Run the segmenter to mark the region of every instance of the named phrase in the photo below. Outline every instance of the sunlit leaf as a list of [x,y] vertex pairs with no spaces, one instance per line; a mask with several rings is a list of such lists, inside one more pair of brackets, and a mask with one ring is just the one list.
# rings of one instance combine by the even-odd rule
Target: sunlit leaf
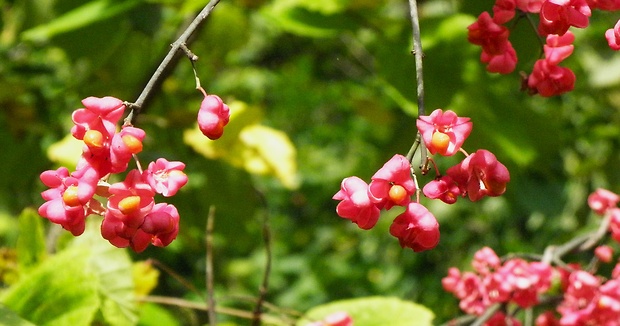
[[620,59],[616,56],[604,58],[601,55],[592,49],[584,48],[586,49],[581,50],[588,54],[579,57],[587,72],[584,76],[588,78],[591,86],[595,88],[612,87],[618,85],[620,82]]
[[82,152],[83,142],[80,141],[74,138],[71,134],[67,134],[63,139],[53,144],[48,148],[47,153],[48,158],[53,162],[54,162],[61,166],[65,166],[70,168],[76,166],[76,163]]
[[222,159],[234,166],[244,169],[250,173],[261,175],[274,175],[286,187],[292,189],[298,187],[296,156],[296,150],[293,144],[285,133],[257,123],[257,117],[261,116],[257,111],[239,102],[235,102],[230,104],[232,113],[229,125],[225,129],[224,136],[218,140],[212,141],[205,137],[197,127],[184,131],[184,141],[200,154],[211,159]]
[[333,313],[342,311],[346,312],[352,317],[354,325],[373,326],[382,326],[386,325],[395,326],[430,326],[435,315],[427,308],[421,305],[396,298],[382,297],[368,297],[362,298],[338,301],[315,307],[306,313],[303,318],[298,321],[297,326],[303,326],[312,321],[318,321]]
[[175,316],[167,310],[161,306],[156,304],[150,303],[145,303],[140,305],[140,319],[139,326],[176,326],[181,325]]
[[143,296],[147,295],[157,286],[159,274],[160,274],[158,269],[154,268],[150,261],[141,261],[133,263],[132,268],[132,272],[133,278],[135,285],[135,289],[134,291],[136,296]]
[[[229,124],[225,127],[225,131],[221,138],[215,141],[211,141],[204,136],[197,127],[191,131],[187,130],[184,136],[184,141],[191,146],[199,153],[208,158],[215,159],[229,155],[233,147],[238,141],[239,135],[244,128],[250,125],[260,122],[263,114],[261,110],[253,106],[248,106],[245,102],[235,101],[228,104],[230,108],[231,115]],[[190,134],[192,136],[191,141],[187,141]]]
[[101,237],[99,225],[96,220],[91,220],[84,234],[74,240],[71,246],[90,248],[88,264],[89,269],[93,272],[97,279],[97,287],[98,293],[101,299],[101,313],[106,324],[111,325],[129,325],[137,323],[137,313],[135,305],[135,298],[133,277],[132,270],[132,262],[126,250],[114,247]]
[[62,252],[48,259],[34,269],[17,283],[8,289],[0,298],[1,302],[21,316],[38,325],[82,325],[86,326],[91,324],[100,305],[97,289],[97,278],[88,267],[89,252],[87,247],[77,247]]
[[[21,277],[19,282],[12,286],[0,297],[0,301],[23,317],[38,325],[90,325],[95,319],[100,320],[107,325],[131,325],[137,323],[137,315],[134,297],[134,287],[131,269],[132,265],[126,250],[115,248],[101,238],[96,221],[92,221],[83,235],[77,238],[57,254],[48,258]],[[32,213],[28,218],[38,217]]]
[[244,146],[244,150],[242,154],[245,169],[250,173],[275,175],[282,183],[286,188],[296,188],[298,184],[296,173],[297,169],[296,160],[296,151],[294,146],[288,137],[285,133],[266,126],[258,125],[253,125],[243,129],[240,136],[240,140]]

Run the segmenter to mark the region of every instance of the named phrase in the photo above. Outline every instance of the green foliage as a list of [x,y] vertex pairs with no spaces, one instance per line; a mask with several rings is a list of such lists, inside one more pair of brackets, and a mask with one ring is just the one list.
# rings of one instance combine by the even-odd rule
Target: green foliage
[[[125,251],[111,247],[97,234],[98,228],[91,222],[90,229],[83,235],[70,243],[68,247],[45,260],[29,258],[34,253],[40,253],[44,235],[36,227],[40,225],[40,217],[36,216],[30,211],[25,211],[20,219],[21,231],[32,231],[32,235],[21,235],[18,241],[18,253],[21,259],[27,259],[28,266],[39,261],[39,264],[22,273],[19,281],[0,295],[0,302],[24,318],[38,325],[89,325],[98,319],[109,325],[130,325],[138,322],[133,293],[134,288],[131,270],[131,261]],[[32,253],[23,253],[27,248],[32,248]]]
[[27,208],[19,215],[19,238],[18,236],[16,247],[20,270],[25,271],[35,266],[39,263],[46,257],[46,253],[44,232],[43,221],[35,210]]
[[4,325],[19,326],[31,326],[35,325],[25,320],[20,318],[17,314],[5,307],[1,305],[0,306],[0,324]]
[[94,319],[100,303],[97,293],[97,279],[94,273],[88,271],[88,256],[86,248],[76,248],[55,255],[27,274],[22,276],[21,280],[1,295],[0,301],[9,308],[21,316],[38,325],[90,325]]
[[89,232],[75,239],[70,246],[89,248],[88,265],[87,272],[93,273],[96,277],[97,292],[101,302],[99,310],[105,323],[111,325],[128,325],[135,324],[137,320],[136,306],[134,292],[135,288],[132,270],[132,263],[126,250],[121,250],[109,245],[109,243],[100,237],[99,230],[98,221],[91,221],[89,228]]
[[138,325],[143,326],[179,326],[181,325],[178,321],[170,312],[158,305],[147,303],[140,306],[140,319]]

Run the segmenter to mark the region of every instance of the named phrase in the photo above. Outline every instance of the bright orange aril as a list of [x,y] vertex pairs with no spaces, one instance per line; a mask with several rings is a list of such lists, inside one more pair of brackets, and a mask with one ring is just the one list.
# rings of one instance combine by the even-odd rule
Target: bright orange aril
[[78,197],[78,187],[74,185],[72,185],[67,188],[62,195],[64,203],[68,206],[73,207],[79,206],[81,204]]
[[125,198],[124,198],[119,202],[118,206],[121,213],[125,215],[129,215],[139,210],[140,206],[140,197],[138,196],[129,196]]
[[136,154],[142,151],[143,147],[142,141],[135,137],[131,135],[126,135],[122,136],[123,143],[127,146],[129,150],[132,154]]
[[399,204],[399,203],[403,202],[408,195],[406,190],[403,186],[399,185],[392,185],[388,193],[388,197],[395,203]]
[[101,148],[104,146],[104,142],[103,135],[102,133],[96,130],[88,130],[84,135],[83,140],[86,145],[90,148]]
[[432,135],[431,145],[436,149],[438,153],[442,154],[446,154],[445,153],[448,148],[450,143],[450,138],[447,134],[437,131]]

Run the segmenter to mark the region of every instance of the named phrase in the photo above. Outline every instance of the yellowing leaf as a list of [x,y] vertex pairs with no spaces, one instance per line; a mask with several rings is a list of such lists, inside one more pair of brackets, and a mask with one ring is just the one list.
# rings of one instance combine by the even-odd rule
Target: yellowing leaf
[[83,142],[75,139],[70,133],[61,140],[53,144],[48,148],[47,153],[48,158],[53,162],[65,167],[71,168],[76,166],[78,160],[82,153]]
[[247,127],[242,130],[239,138],[243,146],[242,156],[244,167],[248,172],[258,174],[271,174],[276,176],[282,183],[286,187],[292,189],[298,187],[296,156],[296,151],[294,146],[288,137],[284,132],[265,126],[256,124]]
[[[235,101],[229,104],[231,114],[229,123],[225,128],[223,136],[216,141],[211,141],[203,135],[197,127],[191,130],[185,130],[184,137],[184,142],[193,147],[195,151],[208,158],[212,159],[216,159],[229,156],[232,149],[236,144],[240,133],[242,129],[249,125],[258,123],[262,117],[262,112],[258,109],[254,107],[250,107],[242,101]],[[241,163],[233,164],[234,166],[241,167]]]
[[132,273],[135,286],[134,293],[138,296],[146,296],[158,285],[159,270],[153,267],[151,261],[139,261],[132,264]]
[[203,135],[197,127],[184,131],[184,142],[193,148],[196,152],[210,159],[222,159],[236,167],[242,168],[250,173],[260,175],[274,175],[286,188],[293,189],[298,186],[296,155],[296,149],[288,137],[284,132],[259,124],[262,113],[258,109],[250,107],[244,103],[236,101],[230,104],[231,114],[230,122],[225,128],[224,134],[220,139],[212,141]]

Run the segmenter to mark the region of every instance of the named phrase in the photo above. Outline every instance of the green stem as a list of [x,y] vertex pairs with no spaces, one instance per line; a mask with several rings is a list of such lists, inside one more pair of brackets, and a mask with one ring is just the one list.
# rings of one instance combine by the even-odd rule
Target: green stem
[[[415,58],[416,68],[416,73],[417,89],[416,89],[418,108],[418,117],[426,115],[425,111],[424,102],[423,64],[423,55],[419,22],[418,8],[416,0],[409,0],[410,14],[413,32],[413,53]],[[420,169],[424,175],[428,170],[427,150],[424,143],[419,140],[420,135],[419,132],[416,138],[416,143],[419,143],[421,158]],[[412,161],[415,151],[411,153],[406,156]],[[411,149],[418,148],[418,144],[414,144]]]

